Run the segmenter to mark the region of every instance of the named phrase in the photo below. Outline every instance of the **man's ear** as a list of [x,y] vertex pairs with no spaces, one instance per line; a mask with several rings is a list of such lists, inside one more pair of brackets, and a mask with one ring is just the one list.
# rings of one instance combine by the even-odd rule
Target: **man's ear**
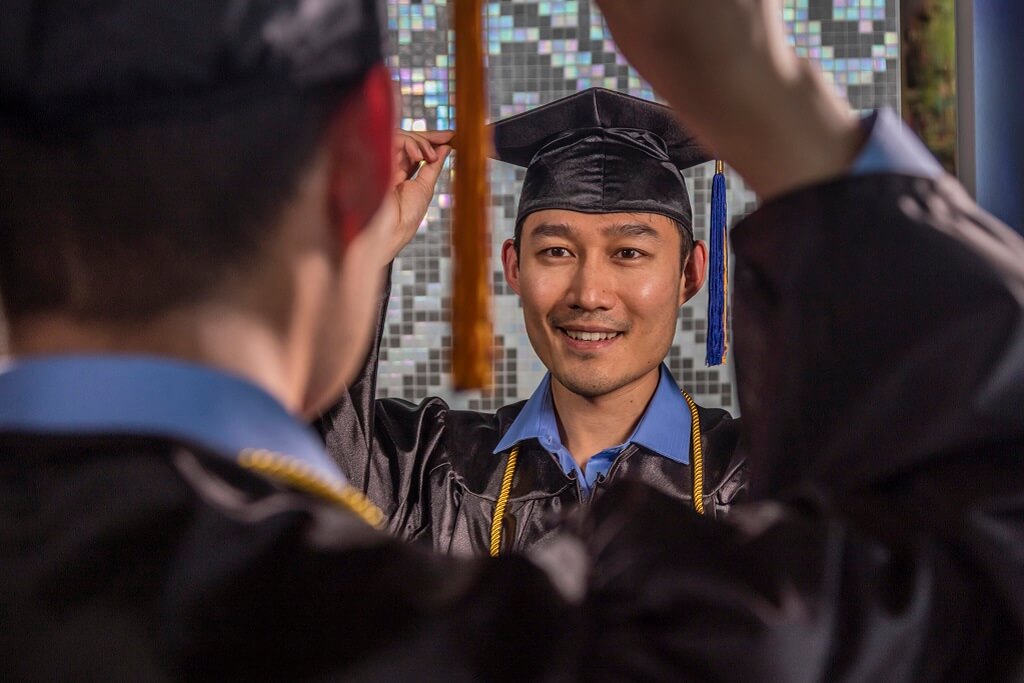
[[519,256],[516,250],[515,244],[512,239],[508,239],[503,243],[502,250],[502,258],[504,273],[506,281],[512,290],[518,295],[520,292],[520,285]]
[[683,304],[694,296],[700,290],[704,283],[706,275],[708,256],[707,244],[702,241],[695,241],[693,249],[683,266],[681,280],[679,306]]
[[393,87],[388,70],[384,65],[378,65],[369,71],[363,81],[336,109],[329,126],[326,142],[329,168],[328,208],[332,226],[343,247],[363,230],[380,205],[391,180],[393,163],[392,138],[395,125],[395,111]]

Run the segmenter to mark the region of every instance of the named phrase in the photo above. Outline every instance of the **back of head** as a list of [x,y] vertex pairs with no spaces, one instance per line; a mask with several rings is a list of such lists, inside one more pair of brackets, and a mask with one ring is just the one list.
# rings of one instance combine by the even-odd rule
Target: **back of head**
[[38,314],[57,313],[87,320],[122,322],[140,320],[198,300],[251,265],[271,241],[275,225],[325,133],[332,111],[372,67],[382,62],[382,16],[376,0],[206,0],[107,2],[22,2],[6,8],[0,23],[0,157],[0,295],[10,321]]

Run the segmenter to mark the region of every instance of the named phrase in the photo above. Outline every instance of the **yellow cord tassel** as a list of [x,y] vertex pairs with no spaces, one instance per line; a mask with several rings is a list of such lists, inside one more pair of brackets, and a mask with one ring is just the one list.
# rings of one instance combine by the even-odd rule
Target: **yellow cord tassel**
[[487,100],[483,27],[483,0],[456,0],[454,4],[455,50],[455,92],[456,126],[454,172],[452,324],[452,370],[455,389],[484,389],[490,385],[493,336],[490,306],[490,240],[488,226],[489,198],[487,164],[491,143],[486,126]]
[[348,509],[369,525],[380,529],[384,528],[385,518],[384,513],[362,493],[350,485],[330,481],[312,469],[309,465],[291,456],[260,449],[245,449],[238,455],[237,462],[241,467],[271,478],[294,488],[300,489],[323,498]]
[[496,504],[491,526],[489,550],[490,556],[497,557],[500,553],[502,538],[501,530],[517,464],[518,445],[511,450],[504,472],[500,492]]
[[692,480],[692,502],[694,510],[700,514],[704,514],[704,485],[703,462],[702,433],[697,405],[689,394],[684,391],[683,395],[688,405],[691,415],[691,448],[692,456],[691,460]]

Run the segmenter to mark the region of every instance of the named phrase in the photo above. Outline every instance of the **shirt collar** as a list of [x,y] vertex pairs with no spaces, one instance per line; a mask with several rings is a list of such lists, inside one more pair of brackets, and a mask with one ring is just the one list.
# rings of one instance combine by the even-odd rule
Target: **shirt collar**
[[234,462],[242,450],[261,449],[279,453],[301,461],[332,482],[343,483],[345,479],[313,431],[294,417],[274,397],[252,383],[213,368],[173,360],[139,356],[51,356],[0,364],[0,431],[81,435],[106,434],[156,436],[183,441],[203,447]]
[[551,397],[550,384],[550,373],[547,373],[508,429],[494,450],[495,454],[505,451],[528,439],[537,439],[545,449],[554,452],[561,444]]
[[659,383],[654,395],[629,441],[677,462],[689,465],[692,421],[690,409],[677,384],[666,366],[662,363]]
[[[633,433],[623,445],[636,444],[674,461],[686,464],[690,462],[690,443],[691,417],[688,405],[667,367],[661,364],[658,387]],[[546,450],[556,453],[562,446],[552,401],[550,386],[550,373],[548,373],[518,415],[495,448],[494,453],[502,452],[528,439],[537,439]]]
[[944,174],[943,168],[923,144],[892,109],[884,108],[869,115],[862,120],[862,126],[869,133],[866,142],[850,168],[850,175],[856,176],[874,173],[899,173],[931,178],[937,178]]

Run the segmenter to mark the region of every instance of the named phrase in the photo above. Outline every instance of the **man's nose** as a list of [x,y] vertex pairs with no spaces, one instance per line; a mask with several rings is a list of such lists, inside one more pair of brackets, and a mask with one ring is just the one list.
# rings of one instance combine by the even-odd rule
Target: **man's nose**
[[609,310],[615,306],[614,280],[609,269],[601,258],[585,257],[579,261],[567,294],[567,303],[572,308],[584,310]]

